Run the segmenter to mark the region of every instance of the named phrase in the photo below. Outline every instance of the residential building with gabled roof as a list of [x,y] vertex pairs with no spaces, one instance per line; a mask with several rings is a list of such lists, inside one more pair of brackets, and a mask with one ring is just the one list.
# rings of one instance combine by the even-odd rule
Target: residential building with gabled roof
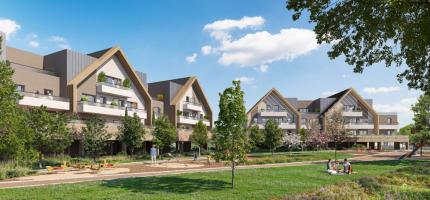
[[[284,98],[276,89],[272,89],[257,102],[248,112],[248,126],[258,124],[262,129],[268,118],[273,118],[286,133],[298,133],[299,128],[309,129],[311,124],[317,124],[321,132],[325,131],[327,119],[332,111],[336,109],[341,110],[345,122],[344,126],[349,135],[348,139],[343,146],[350,147],[354,144],[362,144],[366,146],[370,149],[407,149],[409,144],[409,138],[406,136],[397,135],[398,128],[397,113],[379,113],[374,110],[372,106],[373,102],[371,99],[363,99],[352,87],[327,97],[310,100],[300,100],[297,98]],[[295,119],[286,114],[275,114],[269,115],[265,114],[267,109],[278,111],[281,105],[293,107],[299,113],[291,116],[298,116],[300,119]],[[291,126],[286,130],[284,123],[288,120],[301,123],[295,129]],[[271,101],[270,97],[282,98],[285,101]],[[275,110],[272,106],[276,106]]]

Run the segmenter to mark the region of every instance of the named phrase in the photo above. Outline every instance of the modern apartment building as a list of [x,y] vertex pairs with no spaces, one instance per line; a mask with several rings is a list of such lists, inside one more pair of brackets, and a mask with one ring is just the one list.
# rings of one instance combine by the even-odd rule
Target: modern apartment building
[[211,130],[213,125],[212,122],[212,111],[204,92],[197,78],[195,77],[186,77],[171,80],[167,80],[148,84],[149,92],[155,102],[162,102],[157,104],[163,106],[163,108],[154,107],[154,112],[160,109],[164,109],[164,113],[176,127],[178,132],[177,150],[182,151],[189,151],[191,148],[191,142],[189,138],[197,122],[200,120]]
[[406,136],[397,135],[398,128],[397,113],[378,113],[372,108],[372,99],[363,99],[354,89],[350,88],[325,98],[320,98],[313,100],[300,100],[297,98],[284,98],[277,90],[273,88],[256,103],[247,113],[248,119],[248,126],[256,124],[263,128],[266,121],[271,118],[275,120],[284,131],[286,135],[293,133],[297,133],[300,128],[308,129],[312,126],[317,127],[324,132],[326,128],[326,122],[328,117],[332,111],[337,109],[341,110],[345,122],[344,126],[350,135],[348,141],[344,144],[347,148],[356,143],[365,145],[370,149],[399,149],[403,148],[407,149],[409,144],[409,138]]

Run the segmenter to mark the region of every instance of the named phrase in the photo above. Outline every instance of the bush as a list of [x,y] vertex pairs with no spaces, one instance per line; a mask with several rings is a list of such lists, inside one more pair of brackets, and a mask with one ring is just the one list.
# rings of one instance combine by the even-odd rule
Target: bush
[[364,177],[360,179],[359,178],[358,182],[362,187],[366,189],[366,191],[373,192],[374,192],[381,189],[382,188],[382,184],[379,182],[377,178],[373,177]]
[[101,72],[99,73],[97,78],[98,82],[106,82],[106,78],[107,80],[106,75],[104,72]]
[[123,86],[127,88],[131,88],[131,83],[130,79],[126,78],[123,82]]
[[362,199],[360,200],[368,199],[368,197],[366,193],[363,188],[359,187],[361,186],[354,182],[348,182],[346,185],[345,183],[339,184],[331,185],[323,187],[315,191],[294,196],[285,198],[288,200],[303,200],[301,199],[308,200],[314,199],[329,200],[353,200]]

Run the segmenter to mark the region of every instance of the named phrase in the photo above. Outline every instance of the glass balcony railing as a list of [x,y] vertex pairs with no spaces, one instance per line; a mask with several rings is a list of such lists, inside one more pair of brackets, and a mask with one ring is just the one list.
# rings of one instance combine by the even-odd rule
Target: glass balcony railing
[[106,86],[113,87],[126,90],[130,90],[130,88],[122,86],[122,85],[112,83],[106,82],[98,82],[97,85],[102,85]]
[[101,103],[86,101],[80,101],[81,104],[85,104],[93,106],[103,107],[108,108],[112,108],[116,109],[125,110],[127,108],[128,111],[145,112],[146,111],[145,109],[141,109],[129,107],[126,107],[118,105],[114,105]]
[[58,101],[69,102],[69,99],[67,98],[57,96],[49,95],[40,94],[36,93],[28,92],[21,92],[20,90],[19,94],[25,97],[31,97],[43,99],[53,100]]

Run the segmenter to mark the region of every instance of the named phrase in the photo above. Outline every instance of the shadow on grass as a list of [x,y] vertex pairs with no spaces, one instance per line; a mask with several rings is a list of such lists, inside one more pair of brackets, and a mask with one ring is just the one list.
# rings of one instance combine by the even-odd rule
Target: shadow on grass
[[160,193],[175,193],[179,194],[190,193],[198,191],[212,191],[223,190],[230,187],[230,183],[224,181],[186,178],[174,176],[163,176],[159,177],[147,177],[137,178],[119,179],[107,181],[104,181],[102,185],[106,187],[119,188],[128,190],[134,192],[149,194]]

